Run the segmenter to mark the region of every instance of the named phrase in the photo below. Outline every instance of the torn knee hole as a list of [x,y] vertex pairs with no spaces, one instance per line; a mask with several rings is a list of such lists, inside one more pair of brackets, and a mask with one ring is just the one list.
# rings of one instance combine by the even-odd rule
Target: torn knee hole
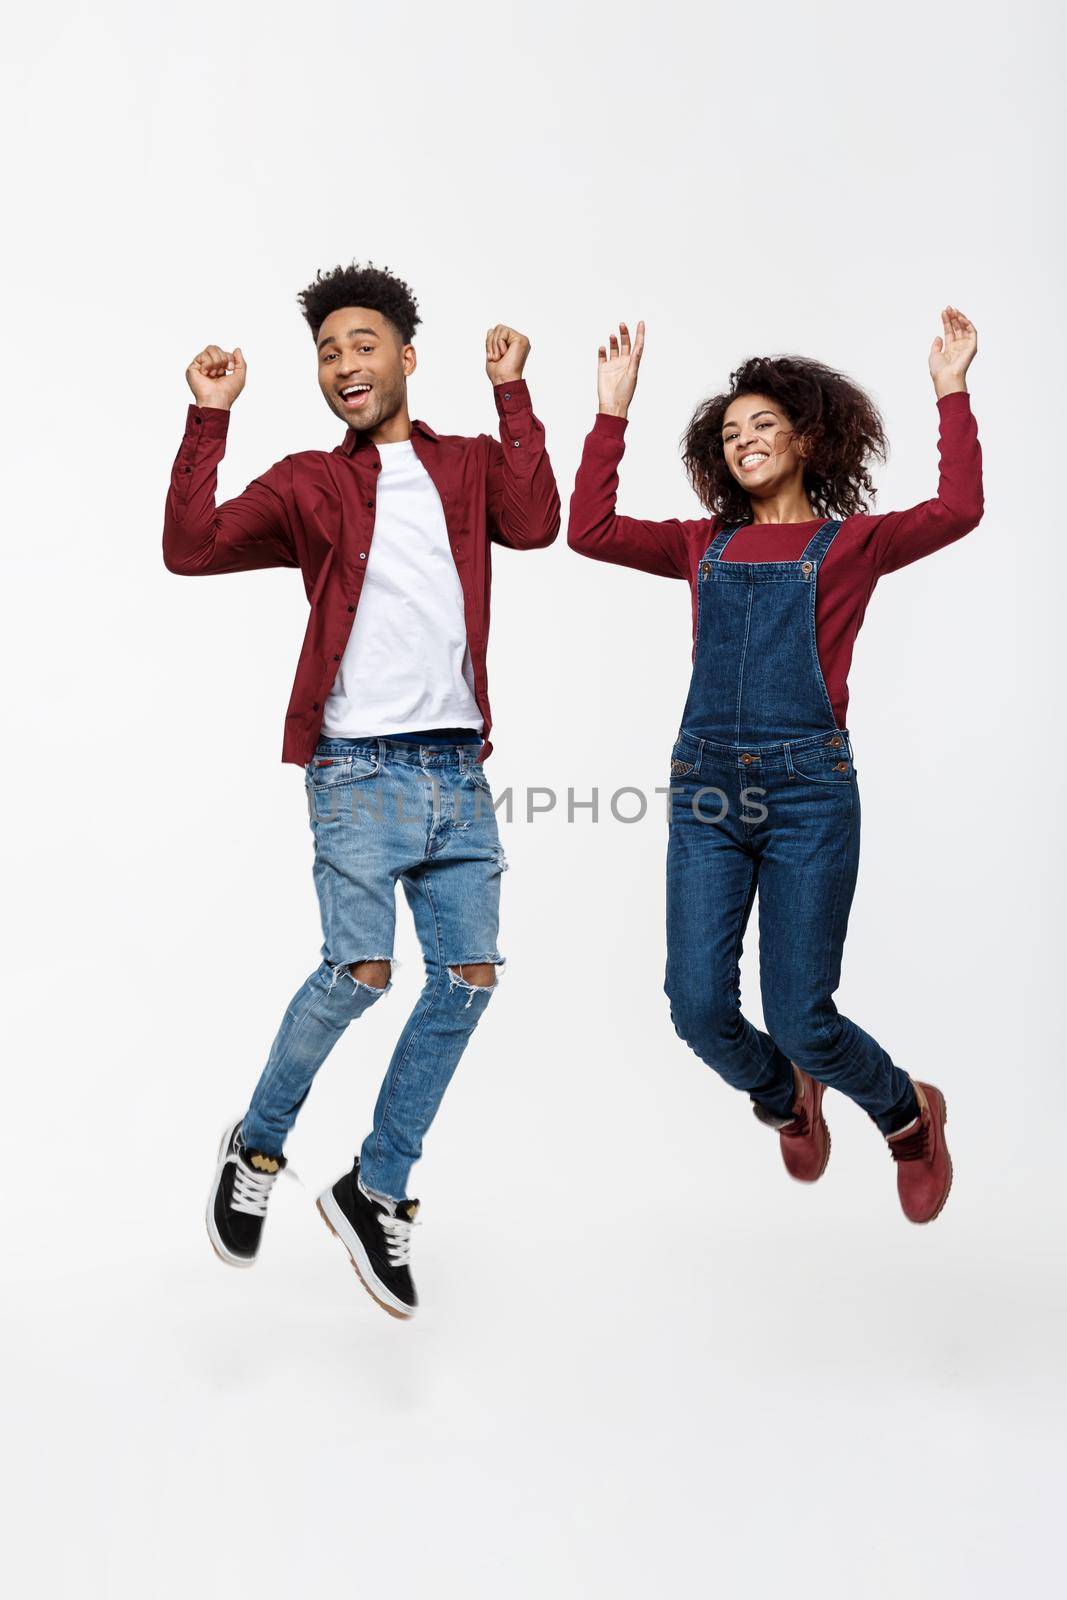
[[492,988],[497,983],[495,965],[488,963],[469,963],[450,966],[449,971],[454,978],[460,980],[464,986],[476,988]]
[[355,982],[362,983],[369,987],[383,989],[388,985],[390,974],[390,962],[382,960],[367,960],[349,964],[346,970]]
[[449,992],[459,989],[468,992],[464,1008],[469,1008],[476,994],[480,993],[489,994],[496,987],[497,979],[496,966],[492,963],[462,963],[448,966]]

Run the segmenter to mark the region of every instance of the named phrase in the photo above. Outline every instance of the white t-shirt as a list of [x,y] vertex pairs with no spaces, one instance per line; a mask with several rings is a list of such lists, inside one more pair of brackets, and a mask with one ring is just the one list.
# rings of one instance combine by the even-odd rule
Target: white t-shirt
[[452,726],[482,731],[483,723],[473,691],[473,669],[467,642],[462,589],[449,544],[443,508],[437,489],[409,441],[378,444],[380,458],[374,531],[360,597],[349,640],[324,707],[323,733],[358,738]]

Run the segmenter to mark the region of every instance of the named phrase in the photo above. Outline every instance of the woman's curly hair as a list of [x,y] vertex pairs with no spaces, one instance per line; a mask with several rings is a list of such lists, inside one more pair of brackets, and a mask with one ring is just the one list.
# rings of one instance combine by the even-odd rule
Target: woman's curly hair
[[752,501],[728,468],[722,440],[723,419],[730,405],[742,395],[765,395],[786,414],[805,458],[804,488],[817,515],[843,517],[868,510],[875,491],[866,465],[872,456],[885,461],[888,446],[880,413],[867,394],[843,374],[809,358],[795,356],[751,357],[730,375],[728,390],[701,403],[682,438],[684,463],[691,483],[705,509],[729,522],[749,519]]
[[386,269],[379,269],[369,262],[363,267],[354,262],[349,266],[337,266],[325,274],[319,269],[314,282],[296,296],[316,341],[322,324],[333,311],[350,306],[362,306],[379,312],[395,326],[403,343],[410,343],[420,319],[415,298],[407,284]]

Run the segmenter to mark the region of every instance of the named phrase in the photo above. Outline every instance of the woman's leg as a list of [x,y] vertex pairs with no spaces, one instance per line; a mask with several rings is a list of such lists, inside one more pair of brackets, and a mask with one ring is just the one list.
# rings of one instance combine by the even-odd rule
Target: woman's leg
[[743,834],[739,817],[729,815],[715,822],[713,804],[706,821],[690,786],[673,797],[667,863],[667,961],[665,987],[675,1030],[700,1058],[733,1087],[745,1091],[778,1117],[792,1117],[795,1093],[791,1063],[768,1034],[755,1029],[740,1010],[740,959],[744,934],[757,886],[758,862]]
[[841,782],[815,782],[799,776],[776,783],[765,799],[769,818],[760,831],[759,906],[761,985],[765,1024],[782,1052],[811,1077],[846,1094],[870,1114],[884,1134],[902,1127],[918,1114],[912,1082],[877,1041],[837,1009],[832,997],[839,984],[843,948],[858,869],[860,829],[860,796],[854,775]]

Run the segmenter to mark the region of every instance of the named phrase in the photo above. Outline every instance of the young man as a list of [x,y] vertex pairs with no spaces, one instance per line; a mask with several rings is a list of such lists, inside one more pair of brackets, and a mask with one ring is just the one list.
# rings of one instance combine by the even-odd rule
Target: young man
[[499,880],[505,864],[483,762],[491,750],[486,666],[492,542],[523,550],[550,545],[560,527],[560,501],[544,439],[522,375],[531,343],[512,328],[496,323],[485,335],[486,367],[500,419],[500,439],[440,434],[408,413],[407,380],[416,369],[417,304],[407,285],[385,270],[355,264],[322,274],[298,297],[315,342],[319,386],[327,405],[346,425],[345,439],[331,451],[305,451],[283,458],[232,500],[215,506],[216,480],[232,407],[247,378],[242,352],[208,345],[185,373],[194,396],[166,502],[163,553],[168,571],[193,576],[277,566],[300,567],[311,611],[285,724],[282,759],[304,767],[324,939],[320,961],[287,1008],[248,1109],[224,1131],[206,1217],[210,1241],[223,1262],[247,1268],[256,1260],[272,1185],[286,1164],[282,1146],[319,1068],[346,1028],[391,986],[396,882],[402,883],[422,945],[427,980],[388,1065],[369,1133],[351,1170],[319,1197],[319,1209],[375,1300],[394,1316],[410,1318],[418,1305],[409,1265],[411,1228],[420,1202],[407,1198],[407,1180],[440,1101],[496,982]]

